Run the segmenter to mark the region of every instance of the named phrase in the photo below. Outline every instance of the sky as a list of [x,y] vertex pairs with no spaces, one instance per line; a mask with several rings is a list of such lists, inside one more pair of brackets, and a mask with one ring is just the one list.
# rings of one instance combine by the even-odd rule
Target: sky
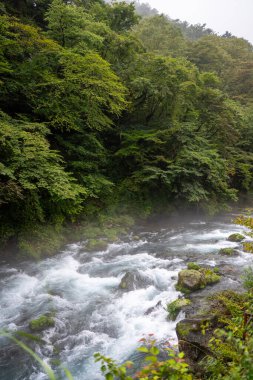
[[206,23],[208,27],[221,34],[225,33],[227,30],[237,37],[242,37],[253,43],[253,0],[145,0],[139,2],[148,2],[153,7],[164,13],[168,14],[171,18],[189,22],[194,24],[199,23]]

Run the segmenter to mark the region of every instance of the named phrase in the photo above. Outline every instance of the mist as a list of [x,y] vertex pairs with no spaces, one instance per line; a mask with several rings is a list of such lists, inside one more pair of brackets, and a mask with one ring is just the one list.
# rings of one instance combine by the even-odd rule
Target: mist
[[167,1],[163,0],[149,0],[145,2],[148,2],[152,8],[153,7],[166,14],[175,19],[179,19],[193,24],[200,23],[206,23],[208,27],[220,34],[224,34],[227,30],[238,37],[242,37],[253,43],[252,17],[253,9],[253,2],[249,0],[244,0],[240,1],[234,0],[229,1],[225,0],[205,0],[201,1],[197,0],[171,0]]

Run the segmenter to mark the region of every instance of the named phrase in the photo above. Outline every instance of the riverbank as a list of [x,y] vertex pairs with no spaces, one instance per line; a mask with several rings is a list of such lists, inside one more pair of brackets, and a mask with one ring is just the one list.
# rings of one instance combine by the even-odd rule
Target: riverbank
[[[0,260],[5,261],[18,261],[26,259],[36,260],[37,261],[44,258],[51,257],[61,250],[68,244],[78,241],[85,241],[87,249],[91,251],[104,248],[109,244],[118,240],[122,237],[127,235],[131,230],[138,238],[138,225],[142,225],[151,228],[160,225],[169,221],[177,223],[177,222],[183,214],[186,221],[196,217],[207,219],[212,219],[215,213],[208,214],[207,211],[197,207],[188,205],[172,205],[165,209],[151,212],[139,211],[138,213],[129,206],[128,212],[106,210],[95,216],[86,216],[80,217],[74,222],[70,223],[66,223],[34,225],[33,229],[20,231],[18,235],[10,240],[5,246],[0,247],[1,254]],[[246,207],[251,207],[253,204],[253,196],[244,194],[236,204],[226,206],[230,209],[237,215],[244,212]],[[225,214],[225,210],[221,211],[216,210],[216,214],[220,215]]]

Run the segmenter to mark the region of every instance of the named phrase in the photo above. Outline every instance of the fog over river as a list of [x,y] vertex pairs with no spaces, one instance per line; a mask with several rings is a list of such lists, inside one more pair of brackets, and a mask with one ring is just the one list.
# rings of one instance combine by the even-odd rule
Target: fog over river
[[[175,290],[178,272],[185,267],[190,260],[204,265],[217,266],[230,273],[223,276],[221,282],[204,290],[202,294],[225,288],[240,289],[241,283],[240,275],[244,268],[253,262],[253,255],[240,252],[237,257],[225,257],[218,254],[219,249],[227,247],[236,247],[241,250],[240,244],[227,241],[227,237],[234,232],[246,233],[247,229],[232,223],[235,213],[229,213],[215,218],[179,217],[138,226],[135,231],[122,240],[108,246],[107,250],[93,253],[85,251],[85,242],[79,242],[70,245],[53,257],[36,263],[24,262],[17,264],[2,262],[0,266],[0,329],[6,328],[11,331],[21,330],[29,332],[28,325],[29,321],[49,312],[55,315],[55,327],[48,329],[41,334],[45,344],[32,344],[37,353],[48,363],[53,359],[59,359],[63,365],[70,369],[75,380],[97,380],[101,378],[98,366],[94,364],[93,353],[99,352],[112,357],[121,362],[132,357],[140,339],[149,334],[154,334],[159,345],[164,341],[176,342],[175,326],[178,320],[184,316],[181,312],[176,322],[167,321],[166,303],[175,300],[181,294]],[[43,380],[47,378],[36,364],[32,362],[28,355],[2,337],[0,345],[0,380]],[[143,281],[139,281],[134,290],[122,289],[118,287],[125,272],[138,271]]]

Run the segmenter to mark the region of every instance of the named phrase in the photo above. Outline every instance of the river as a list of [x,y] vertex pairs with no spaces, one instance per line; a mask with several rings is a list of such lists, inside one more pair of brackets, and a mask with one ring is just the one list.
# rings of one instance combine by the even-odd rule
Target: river
[[[97,380],[101,378],[98,366],[94,365],[93,354],[99,352],[112,357],[121,362],[129,358],[140,344],[138,341],[149,334],[154,334],[158,344],[164,341],[176,342],[175,326],[178,320],[183,317],[182,312],[175,323],[167,320],[166,304],[181,295],[175,289],[178,273],[190,260],[206,265],[222,267],[225,274],[219,284],[207,288],[204,292],[226,288],[241,289],[241,280],[240,275],[244,268],[253,262],[253,255],[240,252],[237,257],[225,257],[218,254],[219,248],[236,247],[240,250],[240,245],[225,240],[231,233],[238,232],[245,233],[248,229],[232,224],[235,214],[229,213],[212,219],[188,217],[183,216],[141,226],[121,241],[109,245],[106,251],[91,253],[86,251],[84,241],[69,245],[55,256],[36,263],[24,262],[17,264],[2,262],[0,266],[0,328],[6,328],[11,331],[21,330],[28,331],[28,324],[30,320],[49,312],[54,312],[56,325],[42,333],[44,344],[35,344],[35,350],[48,364],[53,357],[59,359],[73,374],[75,380]],[[47,378],[40,369],[23,351],[1,338],[0,351],[0,380],[43,380]],[[123,290],[118,287],[124,274],[137,269],[143,279],[134,290]]]

